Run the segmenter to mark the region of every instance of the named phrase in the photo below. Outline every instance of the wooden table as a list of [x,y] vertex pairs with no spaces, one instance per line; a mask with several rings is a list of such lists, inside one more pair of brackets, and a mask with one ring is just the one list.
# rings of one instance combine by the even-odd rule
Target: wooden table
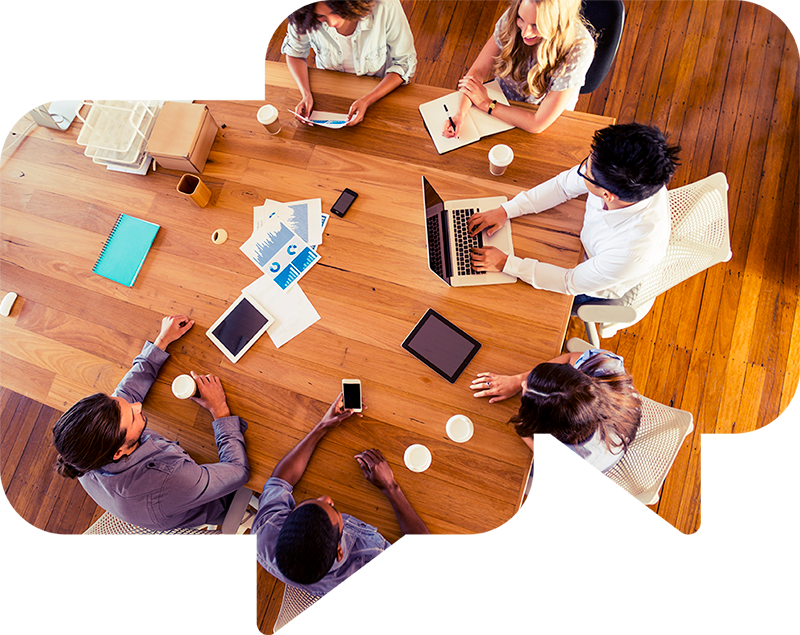
[[[510,197],[576,163],[588,154],[592,132],[612,122],[607,118],[567,112],[545,133],[535,136],[515,129],[439,157],[423,126],[417,106],[444,93],[441,89],[411,83],[372,107],[360,126],[338,130],[301,126],[286,112],[300,96],[283,64],[266,62],[266,100],[279,108],[283,131],[271,138],[254,117],[261,102],[206,102],[221,128],[202,176],[214,194],[204,210],[175,192],[181,172],[159,170],[143,176],[114,173],[92,163],[75,142],[80,126],[76,121],[66,133],[36,127],[2,166],[2,292],[13,290],[21,295],[10,318],[1,319],[2,385],[61,410],[93,391],[112,391],[147,338],[154,338],[162,315],[186,312],[196,320],[195,328],[169,348],[171,355],[145,402],[151,428],[180,442],[199,463],[217,461],[209,414],[194,403],[175,400],[168,385],[177,374],[192,370],[220,375],[233,412],[250,422],[246,438],[252,473],[249,486],[259,492],[277,461],[312,427],[338,393],[342,377],[362,378],[366,416],[349,420],[323,439],[295,493],[297,500],[328,493],[342,510],[376,526],[392,541],[400,534],[389,503],[364,478],[352,455],[371,446],[382,450],[410,501],[434,533],[479,533],[504,523],[520,505],[531,460],[530,452],[506,422],[518,406],[518,398],[492,405],[472,397],[469,381],[478,371],[517,372],[560,353],[571,301],[569,297],[533,289],[524,283],[456,289],[447,286],[427,269],[420,176],[425,173],[445,200],[502,194]],[[207,328],[260,272],[238,249],[252,231],[252,209],[267,199],[286,201],[320,197],[326,212],[345,186],[360,194],[345,218],[332,217],[326,229],[319,262],[299,283],[322,319],[278,350],[266,334],[235,366],[204,336]],[[484,347],[455,384],[449,384],[399,347],[427,309],[433,308],[478,339]],[[515,253],[570,267],[579,262],[583,202],[575,200],[543,215],[513,221]],[[120,211],[162,225],[135,285],[131,289],[90,273],[95,260]],[[377,80],[312,70],[316,109],[342,113]],[[490,177],[486,152],[500,141],[513,147],[516,158],[503,177]],[[476,425],[470,442],[456,445],[445,436],[444,423],[454,413],[467,414]],[[428,471],[415,475],[403,466],[403,450],[412,443],[424,443],[434,453]],[[231,236],[223,246],[211,244],[211,233],[221,227]]]

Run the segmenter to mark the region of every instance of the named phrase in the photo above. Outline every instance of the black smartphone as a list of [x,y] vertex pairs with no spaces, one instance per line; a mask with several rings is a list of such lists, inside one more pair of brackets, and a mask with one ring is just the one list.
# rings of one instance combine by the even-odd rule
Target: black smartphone
[[345,188],[337,200],[331,208],[331,212],[342,218],[356,198],[357,198],[358,194],[349,188]]
[[344,409],[351,409],[356,412],[362,412],[361,382],[357,379],[342,379],[342,388],[344,404]]

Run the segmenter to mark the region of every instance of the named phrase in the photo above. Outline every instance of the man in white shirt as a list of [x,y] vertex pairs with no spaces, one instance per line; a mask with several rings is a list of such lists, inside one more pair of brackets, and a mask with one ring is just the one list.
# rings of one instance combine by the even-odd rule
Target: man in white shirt
[[588,194],[581,238],[586,258],[574,268],[568,269],[531,259],[508,256],[492,246],[473,250],[472,265],[476,271],[500,271],[518,277],[536,288],[577,296],[579,302],[594,298],[616,300],[637,285],[664,257],[670,234],[670,218],[666,185],[677,167],[678,146],[670,146],[657,128],[631,123],[610,126],[595,133],[590,156],[579,165],[517,196],[499,208],[476,214],[468,221],[472,235],[487,228],[490,236],[509,219],[530,213],[538,213],[584,194]]

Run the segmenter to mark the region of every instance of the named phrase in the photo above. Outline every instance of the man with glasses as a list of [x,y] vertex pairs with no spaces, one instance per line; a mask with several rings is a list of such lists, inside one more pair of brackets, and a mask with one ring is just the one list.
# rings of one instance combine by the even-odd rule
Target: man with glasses
[[476,271],[500,271],[517,277],[537,288],[576,296],[576,303],[593,299],[616,300],[637,285],[664,257],[670,234],[670,218],[666,186],[677,168],[679,147],[668,145],[664,136],[657,128],[631,123],[610,126],[594,133],[590,155],[581,164],[515,197],[501,207],[473,215],[468,222],[473,235],[485,229],[493,235],[508,219],[531,213],[539,213],[584,194],[588,194],[581,238],[587,259],[570,270],[533,259],[509,256],[492,247],[473,249],[472,264]]

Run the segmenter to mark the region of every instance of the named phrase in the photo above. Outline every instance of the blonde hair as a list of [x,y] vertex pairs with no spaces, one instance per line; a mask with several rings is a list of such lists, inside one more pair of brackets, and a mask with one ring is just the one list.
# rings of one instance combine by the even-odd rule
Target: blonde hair
[[[524,94],[539,99],[547,93],[555,70],[568,54],[576,42],[581,24],[590,29],[581,13],[581,0],[515,0],[511,0],[508,8],[504,14],[499,34],[501,45],[500,55],[495,58],[494,72],[497,77],[505,77],[509,76],[518,83],[524,85]],[[542,38],[535,50],[530,68],[526,73],[531,54],[530,47],[524,44],[521,31],[517,25],[519,6],[525,1],[530,1],[536,3],[537,13],[536,27]]]

